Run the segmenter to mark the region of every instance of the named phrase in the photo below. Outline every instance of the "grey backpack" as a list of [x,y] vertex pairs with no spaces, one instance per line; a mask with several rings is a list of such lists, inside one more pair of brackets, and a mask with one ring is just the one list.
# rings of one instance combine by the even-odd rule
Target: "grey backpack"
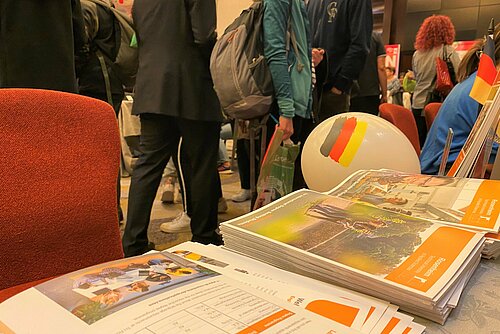
[[260,117],[268,113],[274,98],[273,96],[274,90],[270,71],[264,57],[262,35],[263,11],[263,5],[261,1],[256,1],[237,18],[226,30],[221,38],[217,42],[211,55],[210,68],[215,90],[225,113],[228,117],[247,120]]

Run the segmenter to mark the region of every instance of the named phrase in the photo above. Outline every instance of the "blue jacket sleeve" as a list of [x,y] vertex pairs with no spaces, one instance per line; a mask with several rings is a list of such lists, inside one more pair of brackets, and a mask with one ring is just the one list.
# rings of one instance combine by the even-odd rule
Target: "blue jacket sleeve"
[[263,31],[264,52],[271,74],[275,91],[275,95],[279,108],[280,115],[291,118],[294,117],[295,112],[292,91],[291,81],[289,73],[289,66],[287,57],[286,40],[290,0],[264,0]]
[[333,86],[346,93],[351,88],[353,80],[357,80],[363,67],[370,48],[372,29],[373,25],[371,0],[355,0],[349,2],[349,9],[348,13],[349,17],[350,45],[348,50],[342,62],[340,73],[336,77]]

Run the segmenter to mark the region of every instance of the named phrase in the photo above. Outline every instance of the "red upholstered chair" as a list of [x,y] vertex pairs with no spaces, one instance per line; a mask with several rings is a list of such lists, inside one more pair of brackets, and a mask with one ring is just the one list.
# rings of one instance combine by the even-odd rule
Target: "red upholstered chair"
[[47,279],[85,267],[123,257],[117,213],[116,186],[119,164],[120,145],[116,118],[113,109],[104,102],[77,95],[53,91],[29,89],[0,89],[0,225],[0,301]]
[[437,115],[442,103],[436,103],[431,103],[427,104],[424,108],[424,114],[426,122],[427,130],[429,130],[434,120]]
[[404,133],[413,145],[418,156],[420,155],[421,148],[420,147],[417,126],[415,120],[411,111],[399,105],[384,103],[379,106],[379,114],[380,116],[396,126],[398,128]]

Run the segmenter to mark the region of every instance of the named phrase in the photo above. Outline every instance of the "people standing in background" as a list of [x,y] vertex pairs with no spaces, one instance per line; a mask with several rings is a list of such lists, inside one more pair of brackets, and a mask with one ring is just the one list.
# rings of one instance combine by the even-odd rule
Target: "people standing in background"
[[402,86],[404,91],[403,96],[403,101],[404,107],[410,110],[411,110],[411,104],[412,104],[414,89],[415,91],[416,82],[413,71],[412,70],[408,70],[404,75]]
[[[141,125],[141,153],[131,179],[127,222],[122,240],[125,256],[134,256],[149,250],[147,233],[152,205],[166,165],[171,156],[176,154],[180,137],[182,137],[182,151],[188,159],[181,158],[180,163],[185,182],[185,194],[193,242],[221,245],[223,239],[216,231],[217,221],[218,185],[217,161],[220,127],[222,115],[209,70],[209,59],[216,40],[216,0],[135,0],[132,10],[139,49],[139,68],[137,76],[133,114],[140,115]],[[172,222],[171,231],[185,229],[185,221]]]
[[[421,170],[423,174],[437,174],[441,162],[449,128],[452,128],[454,133],[446,166],[446,170],[450,169],[464,145],[477,119],[479,111],[480,104],[469,95],[475,80],[479,63],[479,55],[484,46],[484,38],[477,41],[471,49],[464,56],[459,66],[457,73],[457,79],[460,83],[455,86],[446,98],[441,107],[429,131],[427,139],[423,147],[420,158],[421,164]],[[495,62],[499,71],[500,67],[500,34],[500,24],[496,24],[494,37],[495,47]],[[498,145],[494,142],[490,159],[490,163],[493,163],[497,153]]]
[[[311,48],[309,29],[309,21],[303,0],[264,0],[263,32],[264,53],[272,76],[279,115],[279,123],[276,128],[283,130],[283,141],[289,138],[294,142],[303,144],[313,127],[311,116],[313,83],[312,82],[312,72],[313,52]],[[300,162],[301,158],[301,149],[299,155],[295,162],[293,186],[293,190],[301,189],[306,186],[302,174]],[[295,38],[295,43],[292,39],[289,44],[286,37],[289,23]],[[322,59],[322,51],[315,49],[316,59]]]
[[400,72],[398,78],[400,82],[400,85],[403,86],[404,76],[405,76],[405,72]]
[[349,110],[349,96],[353,82],[358,78],[363,67],[370,48],[372,28],[373,24],[371,0],[309,0],[307,7],[311,25],[312,47],[324,49],[326,53],[326,59],[316,72],[319,83],[323,83],[318,88],[322,93],[319,115],[319,122],[332,116]]
[[405,74],[403,80],[403,87],[404,91],[410,93],[412,96],[415,90],[416,82],[413,70],[408,70]]
[[395,73],[395,69],[392,67],[387,67],[385,68],[387,79],[387,89],[388,95],[390,98],[390,103],[399,105],[403,106],[403,89],[401,85],[400,80],[396,77]]
[[380,33],[376,32],[372,32],[370,51],[368,55],[364,66],[357,81],[357,85],[353,86],[357,88],[357,92],[352,92],[350,103],[350,111],[357,112],[366,112],[374,115],[378,115],[378,108],[381,103],[387,102],[387,81],[385,69],[385,65],[386,51]]
[[[77,65],[80,69],[78,75],[78,84],[80,94],[104,101],[108,103],[113,107],[116,117],[118,117],[124,95],[124,91],[122,83],[114,69],[113,64],[116,59],[120,45],[121,33],[119,25],[111,11],[112,2],[102,1],[102,5],[93,2],[89,0],[81,0],[82,11],[84,19],[88,53],[88,57],[82,57],[77,61]],[[117,202],[119,222],[123,221],[123,214],[120,203],[121,184],[120,179],[120,173],[118,173],[117,188]]]
[[412,68],[415,75],[416,83],[412,104],[412,111],[417,124],[421,148],[423,147],[427,133],[427,129],[423,112],[425,105],[431,102],[430,97],[434,89],[436,79],[436,57],[443,58],[445,53],[450,59],[456,74],[460,60],[452,45],[455,38],[455,29],[449,17],[441,15],[434,15],[425,19],[419,29],[416,38],[414,46],[416,50],[413,55],[412,64]]
[[77,93],[75,57],[79,57],[84,51],[84,31],[83,20],[79,0],[1,0],[0,8],[0,88],[37,88],[63,91]]
[[[119,24],[111,11],[112,2],[102,1],[103,5],[96,4],[90,0],[81,0],[86,33],[86,38],[89,50],[88,57],[81,62],[78,80],[79,90],[80,94],[98,99],[107,102],[112,105],[117,117],[119,112],[124,95],[123,85],[117,73],[115,72],[113,64],[116,59],[120,45],[121,33]],[[108,76],[109,80],[111,99],[108,96],[105,76]],[[105,68],[101,63],[99,58],[101,55],[104,62]]]

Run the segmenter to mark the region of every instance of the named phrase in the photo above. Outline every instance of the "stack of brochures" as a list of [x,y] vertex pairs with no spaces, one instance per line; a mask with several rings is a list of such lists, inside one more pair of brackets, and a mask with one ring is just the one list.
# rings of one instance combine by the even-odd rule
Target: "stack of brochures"
[[[161,252],[107,263],[68,274],[31,288],[14,296],[0,304],[0,333],[73,333],[138,333],[177,334],[181,333],[204,334],[232,334],[268,333],[291,334],[295,333],[354,334],[360,331],[320,314],[324,312],[337,311],[334,304],[320,299],[315,302],[308,299],[309,304],[320,312],[311,311],[299,306],[303,301],[297,300],[290,302],[266,293],[232,278],[223,273],[193,262],[168,252]],[[345,301],[346,309],[359,305],[354,301]],[[420,333],[420,327],[409,322],[407,328],[416,329],[415,333]],[[408,321],[403,315],[392,314],[402,321]],[[384,303],[373,301],[377,306]],[[326,305],[332,309],[322,309]],[[356,324],[360,322],[358,316]]]
[[500,181],[476,179],[444,177],[406,173],[389,170],[361,170],[352,175],[328,194],[375,206],[384,209],[415,217],[427,219],[444,224],[456,226],[475,230],[486,234],[486,240],[483,252],[483,258],[493,258],[500,255],[500,239],[499,235],[500,225]]
[[482,254],[483,258],[489,259],[493,259],[497,258],[500,254],[500,233],[487,233],[485,243]]
[[460,295],[480,260],[484,237],[482,233],[417,218],[309,190],[299,190],[263,208],[236,219],[223,223],[220,227],[225,245],[229,249],[286,270],[347,288],[385,300],[400,306],[402,310],[443,324],[453,308],[457,306]]
[[418,334],[423,332],[425,327],[412,321],[413,317],[397,312],[397,307],[385,301],[328,284],[303,276],[288,272],[216,246],[188,242],[172,247],[169,251],[234,279],[248,286],[273,296],[292,305],[320,315],[333,321],[364,333]]

